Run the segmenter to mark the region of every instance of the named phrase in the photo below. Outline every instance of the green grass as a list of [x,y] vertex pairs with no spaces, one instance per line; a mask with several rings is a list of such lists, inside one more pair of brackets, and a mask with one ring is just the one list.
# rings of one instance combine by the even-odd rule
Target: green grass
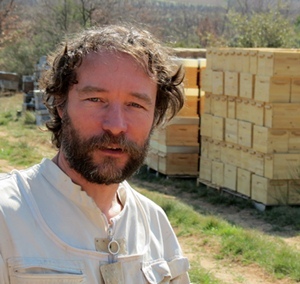
[[[243,265],[247,265],[251,263],[255,263],[279,279],[286,277],[290,278],[296,281],[300,281],[300,252],[293,249],[278,238],[266,236],[259,232],[254,230],[247,230],[229,223],[221,218],[214,216],[206,216],[198,213],[191,207],[175,199],[156,192],[150,192],[141,188],[140,191],[161,206],[165,211],[179,236],[187,237],[192,235],[200,240],[205,238],[207,240],[212,239],[219,242],[220,246],[220,250],[215,257],[222,259],[226,258],[234,262],[239,262]],[[195,275],[202,274],[199,267],[192,267],[191,275]]]
[[[22,95],[16,95],[11,97],[0,97],[0,159],[7,161],[9,165],[16,167],[26,167],[34,164],[40,162],[42,157],[53,157],[56,151],[50,145],[50,133],[41,129],[41,128],[36,125],[34,112],[23,112],[20,117],[19,113],[22,108]],[[2,170],[0,165],[0,167],[0,173]]]

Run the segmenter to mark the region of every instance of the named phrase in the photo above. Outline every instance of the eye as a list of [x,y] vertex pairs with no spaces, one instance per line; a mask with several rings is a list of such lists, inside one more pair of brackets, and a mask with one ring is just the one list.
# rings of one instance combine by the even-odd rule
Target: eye
[[89,98],[86,100],[93,102],[99,102],[103,101],[99,98],[95,97],[93,98]]
[[127,105],[137,108],[144,108],[142,105],[134,102],[132,102]]

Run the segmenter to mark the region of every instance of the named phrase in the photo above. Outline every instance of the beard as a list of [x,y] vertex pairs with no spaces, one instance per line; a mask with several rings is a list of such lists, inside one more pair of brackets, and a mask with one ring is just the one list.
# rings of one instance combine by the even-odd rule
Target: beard
[[[110,132],[105,132],[101,135],[93,136],[89,138],[82,138],[74,127],[68,114],[65,110],[63,118],[63,124],[61,132],[61,148],[70,167],[77,172],[88,181],[92,183],[109,185],[110,184],[120,183],[134,174],[140,167],[143,163],[148,151],[150,136],[145,140],[142,146],[137,145],[136,143],[127,139],[123,133],[117,136],[114,135]],[[98,163],[94,162],[93,155],[95,151],[106,150],[111,145],[118,145],[116,151],[121,151],[127,154],[128,158],[124,166],[118,166],[118,158],[106,156],[102,157],[102,161]]]

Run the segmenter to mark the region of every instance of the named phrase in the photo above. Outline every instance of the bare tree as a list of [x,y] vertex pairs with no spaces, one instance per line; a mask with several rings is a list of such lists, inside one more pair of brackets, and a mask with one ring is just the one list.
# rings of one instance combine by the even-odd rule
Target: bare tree
[[0,43],[3,42],[3,41],[6,36],[5,32],[9,30],[10,28],[11,21],[10,17],[12,14],[15,8],[15,5],[14,0],[0,0]]

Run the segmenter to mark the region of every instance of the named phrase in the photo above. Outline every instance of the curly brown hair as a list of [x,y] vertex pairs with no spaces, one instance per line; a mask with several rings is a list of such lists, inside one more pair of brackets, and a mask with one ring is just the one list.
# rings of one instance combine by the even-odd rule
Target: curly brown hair
[[40,87],[44,89],[45,95],[44,102],[50,113],[51,118],[46,124],[47,128],[52,132],[52,143],[59,149],[61,145],[61,134],[62,122],[57,109],[59,107],[64,107],[67,101],[69,88],[76,83],[77,85],[76,70],[81,64],[87,54],[101,50],[107,50],[113,52],[120,52],[128,54],[133,57],[136,61],[157,84],[157,94],[153,126],[153,128],[173,118],[183,106],[184,102],[184,95],[182,83],[184,77],[184,73],[182,67],[176,64],[172,55],[172,50],[164,46],[151,34],[146,30],[133,27],[114,25],[100,27],[95,27],[84,31],[76,35],[60,46],[49,58],[50,69],[45,71],[40,81]]

